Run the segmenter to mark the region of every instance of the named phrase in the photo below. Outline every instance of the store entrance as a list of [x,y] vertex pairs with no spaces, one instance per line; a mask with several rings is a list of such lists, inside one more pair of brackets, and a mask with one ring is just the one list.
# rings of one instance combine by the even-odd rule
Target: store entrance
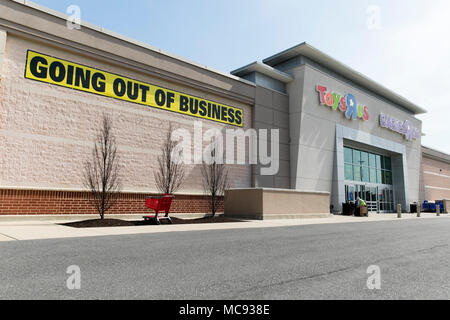
[[391,156],[383,155],[368,151],[361,150],[348,146],[344,146],[344,173],[345,197],[346,203],[354,203],[358,197],[366,202],[369,212],[394,212],[394,203],[395,203],[393,190],[394,186],[393,181],[393,169]]
[[373,212],[386,213],[394,212],[394,205],[393,188],[389,186],[383,186],[355,184],[347,184],[345,187],[346,203],[355,202],[358,197],[366,202],[369,212]]

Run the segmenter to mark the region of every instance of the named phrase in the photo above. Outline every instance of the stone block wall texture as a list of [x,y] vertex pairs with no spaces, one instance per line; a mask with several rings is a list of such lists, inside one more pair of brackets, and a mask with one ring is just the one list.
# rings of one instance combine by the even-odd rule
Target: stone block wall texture
[[[90,195],[86,192],[37,191],[15,190],[0,190],[0,215],[46,215],[50,214],[67,215],[98,214],[90,201]],[[147,208],[145,204],[145,198],[150,195],[130,193],[124,193],[120,195],[117,205],[112,208],[106,214],[154,214],[153,210]],[[208,197],[199,195],[195,196],[181,195],[175,198],[172,204],[171,213],[197,213],[202,214],[210,212],[210,205]],[[219,207],[218,213],[223,212],[223,202]]]
[[[59,191],[52,199],[65,199],[67,194],[75,195],[79,193],[67,193],[63,190],[83,191],[82,175],[84,162],[91,157],[93,141],[104,113],[112,117],[121,163],[121,177],[124,193],[128,195],[135,194],[136,199],[145,193],[158,193],[154,180],[154,172],[157,167],[157,158],[169,127],[185,129],[191,134],[193,149],[194,143],[194,121],[201,121],[204,132],[211,128],[222,130],[236,128],[231,126],[165,111],[30,80],[24,78],[26,55],[28,49],[118,74],[214,101],[244,109],[244,131],[252,126],[252,107],[228,98],[134,71],[107,62],[86,57],[74,52],[66,51],[41,43],[8,35],[1,76],[0,97],[0,189],[47,190],[48,194]],[[187,165],[185,182],[180,193],[195,202],[202,197],[203,192],[200,165]],[[245,165],[229,165],[230,187],[250,187],[252,183],[251,166]],[[177,199],[175,209],[186,201]],[[47,213],[58,213],[53,209]],[[181,212],[189,212],[188,207]],[[202,141],[204,147],[209,143]],[[198,212],[193,207],[191,212]],[[21,197],[29,193],[24,192]]]
[[239,189],[227,190],[225,196],[225,216],[236,217],[247,219],[273,219],[282,218],[288,216],[299,218],[310,217],[327,217],[330,213],[330,193],[320,192],[306,192],[282,189],[262,188],[256,188],[252,189]]

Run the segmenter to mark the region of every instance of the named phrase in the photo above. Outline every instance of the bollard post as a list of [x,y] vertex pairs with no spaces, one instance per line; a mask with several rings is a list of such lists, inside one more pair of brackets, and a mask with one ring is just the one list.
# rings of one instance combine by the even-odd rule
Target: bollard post
[[398,204],[397,207],[397,214],[398,218],[401,218],[402,216],[402,211],[401,204]]
[[440,216],[440,205],[438,204],[436,204],[436,210],[437,216]]
[[419,217],[420,219],[421,215],[421,210],[420,203],[418,203],[417,206],[417,211],[416,209],[417,213],[417,217]]

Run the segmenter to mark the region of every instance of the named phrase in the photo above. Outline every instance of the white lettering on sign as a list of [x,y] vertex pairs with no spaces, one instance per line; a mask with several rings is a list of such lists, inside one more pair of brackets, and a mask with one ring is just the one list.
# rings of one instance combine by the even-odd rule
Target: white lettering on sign
[[390,129],[390,130],[398,133],[404,136],[406,140],[411,141],[420,138],[420,133],[419,129],[415,128],[409,120],[402,121],[394,118],[388,115],[381,113],[380,116],[380,126],[384,128]]

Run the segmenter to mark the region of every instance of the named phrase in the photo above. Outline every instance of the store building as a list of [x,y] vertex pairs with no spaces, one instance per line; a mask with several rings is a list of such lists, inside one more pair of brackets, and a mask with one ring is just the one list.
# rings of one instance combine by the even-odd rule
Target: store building
[[[408,208],[410,202],[419,201],[419,180],[421,169],[421,121],[413,116],[426,111],[305,43],[263,60],[264,65],[291,76],[294,80],[285,84],[284,89],[289,96],[289,108],[286,113],[289,120],[290,136],[290,180],[292,189],[326,191],[331,192],[331,204],[338,213],[343,202],[355,200],[358,196],[366,200],[371,211],[386,212],[393,212],[396,203],[401,203],[403,208]],[[259,78],[251,72],[254,68],[250,65],[232,73],[250,79],[255,78],[257,84]],[[273,88],[279,87],[280,83],[274,83]]]
[[[279,130],[277,170],[275,174],[263,175],[260,164],[229,164],[230,188],[245,190],[264,188],[286,192],[292,191],[326,197],[318,213],[324,214],[331,207],[334,212],[340,212],[343,202],[353,200],[358,196],[367,200],[371,211],[392,212],[398,202],[407,210],[410,203],[425,199],[427,175],[422,171],[421,121],[414,117],[425,110],[307,44],[301,44],[264,60],[247,65],[228,74],[214,70],[86,23],[79,29],[68,29],[66,16],[26,1],[0,0],[0,182],[0,214],[62,214],[93,213],[82,180],[83,162],[91,155],[92,141],[103,113],[109,113],[113,117],[121,159],[123,190],[120,202],[111,213],[145,213],[144,197],[157,192],[153,176],[161,146],[170,124],[183,129],[204,145],[205,141],[196,135],[194,123],[199,121],[205,130],[213,128],[223,131],[229,128]],[[208,211],[208,199],[204,196],[199,165],[189,165],[187,169],[185,182],[176,199],[174,213],[203,213]],[[449,180],[443,180],[438,197],[449,197]],[[429,161],[447,161],[446,156],[435,158],[425,157]],[[423,166],[438,165],[423,162]],[[314,212],[314,207],[305,211]]]

